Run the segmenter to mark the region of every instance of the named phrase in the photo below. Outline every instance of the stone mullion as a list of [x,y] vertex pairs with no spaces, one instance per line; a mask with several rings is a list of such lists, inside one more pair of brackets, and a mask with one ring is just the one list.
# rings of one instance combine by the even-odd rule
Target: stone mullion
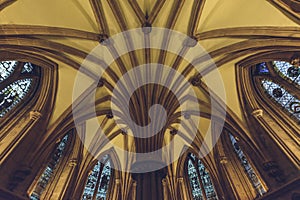
[[103,171],[104,165],[101,161],[100,164],[100,169],[98,175],[97,181],[95,187],[94,193],[92,199],[95,200],[96,200],[97,195],[100,183],[102,171]]

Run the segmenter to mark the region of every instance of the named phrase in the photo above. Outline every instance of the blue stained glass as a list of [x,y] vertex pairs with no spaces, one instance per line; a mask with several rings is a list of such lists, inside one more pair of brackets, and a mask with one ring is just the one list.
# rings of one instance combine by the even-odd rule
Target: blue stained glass
[[0,64],[0,83],[4,80],[6,79],[12,74],[16,67],[18,63],[17,61],[1,61]]
[[277,71],[278,74],[284,78],[287,79],[291,80],[292,82],[298,85],[300,85],[300,68],[295,67],[289,63],[284,61],[274,61],[273,64],[275,71]]
[[262,80],[262,85],[265,90],[268,94],[274,100],[278,103],[286,110],[297,119],[300,120],[300,100],[295,97],[289,93],[289,92],[279,85],[269,80],[265,79]]
[[[207,170],[203,164],[194,154],[190,154],[190,155],[189,159],[187,163],[188,171],[188,176],[189,178],[192,191],[193,199],[196,200],[200,200],[204,199],[204,197],[203,190],[205,193],[206,199],[209,200],[218,200],[218,198],[216,194],[215,189],[211,180],[209,172]],[[197,168],[194,168],[196,164]]]
[[256,190],[261,197],[266,192],[261,183],[254,170],[241,149],[238,144],[235,138],[230,134],[229,134],[231,142],[238,157],[241,163],[241,164],[245,170],[249,179]]
[[258,74],[262,75],[263,74],[269,74],[269,71],[265,62],[261,63],[260,63],[256,65],[256,69],[258,73]]
[[43,192],[47,186],[54,173],[55,170],[65,151],[69,136],[69,134],[65,135],[57,147],[52,155],[50,162],[47,165],[45,169],[40,177],[36,186],[35,187],[33,192],[30,197],[30,200],[40,200],[40,198]]
[[6,87],[1,91],[0,92],[0,118],[1,118],[9,111],[13,108],[25,97],[28,92],[30,88],[32,83],[32,79],[28,78],[26,79],[18,80],[14,82]]
[[82,197],[82,200],[90,200],[94,197],[98,200],[105,200],[107,195],[109,185],[111,177],[111,165],[110,160],[108,155],[106,155],[99,161],[96,164],[89,175],[86,183]]

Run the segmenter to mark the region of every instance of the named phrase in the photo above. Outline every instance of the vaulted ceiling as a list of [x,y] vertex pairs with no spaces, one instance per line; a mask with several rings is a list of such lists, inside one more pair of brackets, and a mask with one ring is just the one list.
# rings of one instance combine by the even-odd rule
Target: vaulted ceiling
[[[15,1],[0,1],[6,5],[0,13],[0,47],[13,51],[13,46],[22,46],[26,52],[35,51],[39,54],[55,61],[58,65],[58,85],[55,106],[49,125],[49,129],[57,126],[64,117],[69,114],[72,106],[73,90],[74,83],[80,66],[88,54],[98,45],[100,40],[113,36],[124,31],[147,26],[166,28],[185,34],[197,40],[199,44],[208,52],[217,66],[223,81],[226,94],[226,104],[229,115],[233,118],[242,126],[246,127],[239,100],[236,82],[235,64],[244,58],[258,51],[264,52],[263,48],[276,45],[276,39],[292,37],[299,38],[300,32],[299,21],[292,19],[275,6],[270,1],[260,0],[253,0],[249,1],[243,0],[199,0],[195,1],[185,0],[130,0],[126,1],[102,0],[74,0],[70,1],[52,0],[29,0]],[[149,63],[160,63],[173,68],[189,80],[197,74],[195,70],[185,73],[184,71],[188,65],[187,61],[178,57],[174,53],[157,50],[137,50],[132,53],[123,54],[120,59],[115,60],[104,74],[105,81],[104,86],[97,89],[96,96],[97,102],[96,109],[99,113],[98,119],[109,133],[117,133],[119,128],[113,127],[113,123],[107,122],[105,115],[111,107],[110,97],[117,82],[125,72],[139,65]],[[149,108],[148,104],[161,103],[175,114],[177,109],[176,100],[172,101],[171,93],[163,88],[154,88],[150,85],[136,92],[136,98],[131,99],[133,103],[132,112],[136,111],[138,115],[132,116],[141,124],[147,123],[147,119],[141,120]],[[210,98],[206,88],[200,85],[196,91],[198,101],[202,114],[200,118],[200,132],[206,132],[210,111]],[[171,129],[176,123],[176,118],[167,129]],[[89,132],[89,119],[85,130]],[[141,101],[147,99],[152,98],[150,102]],[[165,103],[166,98],[171,98]],[[118,140],[117,144],[123,143]]]

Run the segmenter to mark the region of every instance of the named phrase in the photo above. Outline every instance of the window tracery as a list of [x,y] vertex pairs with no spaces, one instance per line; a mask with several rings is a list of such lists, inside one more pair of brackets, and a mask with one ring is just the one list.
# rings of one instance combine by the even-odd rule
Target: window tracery
[[66,147],[68,143],[70,137],[70,133],[66,135],[65,135],[57,146],[53,153],[52,152],[51,158],[43,172],[40,177],[30,197],[31,200],[39,200],[42,194],[46,188],[49,183],[49,182],[53,176],[56,169],[60,161],[66,150]]
[[210,176],[210,174],[201,161],[193,154],[189,154],[187,164],[188,176],[190,183],[192,194],[194,200],[217,200],[218,198]]
[[37,83],[39,79],[39,67],[32,64],[28,62],[24,63],[25,62],[11,61],[0,61],[0,84],[1,82],[0,89],[0,118],[2,118],[10,111],[18,105],[21,101],[25,99],[25,97],[29,95],[29,93],[35,93],[33,92],[38,84]]
[[267,192],[266,191],[263,186],[257,175],[254,170],[251,164],[248,160],[244,153],[240,147],[237,141],[234,137],[233,135],[229,134],[230,140],[232,144],[234,150],[239,160],[247,175],[247,176],[255,189],[260,196]]
[[276,61],[264,62],[260,63],[256,65],[255,75],[258,79],[261,87],[268,98],[269,98],[284,110],[292,118],[299,122],[300,122],[300,102],[299,98],[300,90],[300,68],[292,65],[288,62],[284,61],[280,61],[274,60]]
[[98,161],[92,170],[87,179],[87,180],[82,197],[82,200],[105,200],[107,196],[108,190],[110,184],[110,180],[112,175],[111,163],[110,159],[108,155],[106,155],[99,161]]

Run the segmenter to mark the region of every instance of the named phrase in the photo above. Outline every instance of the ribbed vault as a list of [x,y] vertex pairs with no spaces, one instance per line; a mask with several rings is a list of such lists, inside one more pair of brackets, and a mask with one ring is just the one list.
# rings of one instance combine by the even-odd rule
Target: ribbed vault
[[[236,84],[235,63],[245,57],[260,52],[268,52],[268,48],[275,47],[286,51],[288,46],[297,46],[295,42],[300,36],[296,31],[300,31],[297,21],[293,21],[270,3],[266,1],[256,0],[247,2],[243,1],[199,0],[193,2],[186,0],[179,1],[153,0],[146,1],[138,0],[119,1],[111,0],[100,1],[94,0],[87,1],[79,0],[61,2],[60,0],[36,0],[10,1],[0,1],[1,12],[0,17],[0,49],[8,52],[19,51],[30,54],[32,52],[49,58],[58,64],[59,72],[57,92],[54,111],[48,126],[48,135],[65,126],[72,124],[72,98],[73,86],[78,70],[86,56],[98,45],[114,35],[131,29],[145,27],[162,27],[180,32],[193,38],[207,51],[218,67],[224,82],[227,98],[226,104],[228,116],[245,129],[246,125],[240,105]],[[173,139],[176,133],[184,143],[190,143],[190,127],[198,126],[197,135],[200,143],[210,122],[211,108],[210,96],[219,101],[217,96],[210,94],[199,73],[182,57],[167,51],[147,48],[130,52],[119,57],[105,70],[103,77],[99,82],[94,101],[90,101],[88,91],[75,101],[84,102],[86,107],[95,106],[98,120],[106,135],[114,144],[129,151],[149,151],[156,148],[154,144],[159,146],[168,144]],[[161,104],[167,111],[168,120],[160,134],[147,140],[138,141],[133,138],[134,133],[128,131],[129,125],[123,114],[122,100],[116,99],[112,102],[112,94],[117,83],[124,74],[138,66],[150,63],[158,63],[173,69],[194,85],[197,99],[193,99],[202,112],[197,113],[182,113],[176,95],[166,88],[153,84],[149,84],[135,91],[129,102],[131,117],[137,124],[144,125],[149,123],[149,111],[152,105]],[[178,123],[187,118],[190,114],[199,118],[199,125],[186,123],[182,132],[174,132],[178,127]],[[187,98],[184,92],[185,86],[178,83],[171,75],[166,82],[178,89],[180,99]],[[81,134],[86,134],[90,131],[88,123],[96,117],[87,112],[82,112],[82,120],[84,128]],[[119,118],[123,127],[116,126],[116,121],[111,119],[112,111],[112,104],[115,112],[119,113]],[[94,141],[102,143],[96,151],[108,148],[107,142],[99,138]],[[92,71],[83,72],[96,81],[99,77]],[[107,46],[112,55],[117,54],[113,45]],[[208,66],[203,69],[203,73],[208,74],[213,68]],[[157,71],[153,74],[160,79],[161,73]],[[14,50],[20,46],[23,50]],[[125,87],[130,87],[130,83],[126,83]],[[120,98],[128,94],[121,93]],[[182,50],[184,55],[185,48],[183,45]],[[158,117],[157,123],[162,120]]]

